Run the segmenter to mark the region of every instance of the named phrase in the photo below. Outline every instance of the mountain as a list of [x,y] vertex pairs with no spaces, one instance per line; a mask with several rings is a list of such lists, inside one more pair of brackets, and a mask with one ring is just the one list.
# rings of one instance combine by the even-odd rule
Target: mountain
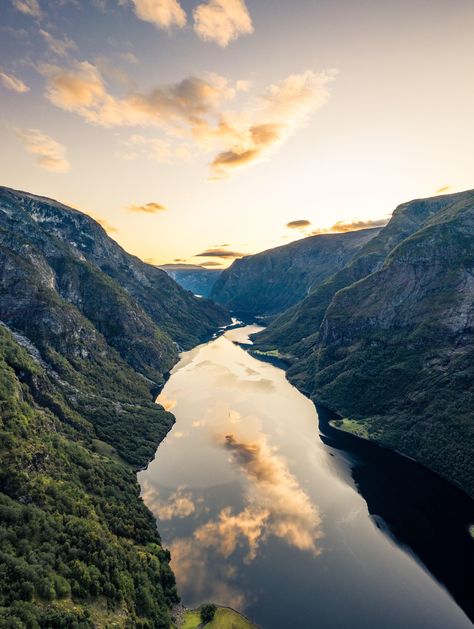
[[[354,257],[350,264],[316,288],[306,300],[278,319],[256,341],[260,349],[276,348],[290,356],[292,365],[287,374],[295,384],[344,418],[338,426],[410,456],[454,482],[472,496],[474,491],[474,332],[474,190],[461,193],[409,202],[397,208],[390,223]],[[291,327],[296,327],[296,334],[289,338]]]
[[219,269],[208,269],[197,265],[185,264],[166,264],[159,267],[166,272],[184,289],[191,292],[195,295],[208,298],[215,283],[223,271]]
[[146,465],[174,422],[174,417],[153,401],[152,393],[178,358],[178,346],[189,348],[229,320],[225,310],[206,300],[197,299],[177,285],[166,273],[128,254],[90,217],[49,199],[1,187],[0,192],[0,426],[0,499],[2,548],[0,566],[0,626],[56,627],[131,626],[170,628],[170,606],[178,600],[168,553],[162,548],[154,519],[140,499],[134,471]]
[[361,247],[378,233],[379,229],[367,229],[352,232],[311,236],[294,242],[234,261],[230,267],[223,272],[215,284],[210,295],[211,299],[239,313],[270,315],[281,312],[303,299],[315,284],[319,283],[343,267]]
[[[293,354],[299,357],[304,356],[307,349],[311,353],[315,340],[312,335],[317,334],[327,309],[335,294],[341,289],[361,279],[381,267],[390,251],[404,239],[421,227],[426,220],[451,203],[451,194],[427,199],[420,199],[402,204],[395,209],[388,224],[356,253],[350,262],[338,272],[330,276],[324,281],[314,286],[306,298],[274,319],[259,337],[258,342],[261,348],[278,346],[284,353]],[[461,193],[461,197],[469,198],[469,193]]]
[[[99,224],[90,217],[53,200],[0,187],[0,226],[2,240],[10,251],[31,250],[33,257],[38,254],[42,257],[41,266],[50,266],[50,276],[55,291],[80,309],[89,307],[89,316],[101,315],[81,291],[87,290],[91,283],[98,283],[102,290],[109,289],[115,303],[108,314],[114,318],[113,330],[108,330],[118,344],[128,324],[118,321],[121,300],[136,311],[128,323],[145,329],[151,322],[154,326],[153,332],[149,328],[147,333],[155,342],[158,335],[162,349],[165,371],[168,366],[166,356],[172,340],[184,349],[188,349],[211,334],[217,325],[221,325],[227,321],[227,312],[206,300],[197,299],[181,288],[163,271],[129,254],[110,238]],[[135,343],[140,334],[133,334],[132,337]]]

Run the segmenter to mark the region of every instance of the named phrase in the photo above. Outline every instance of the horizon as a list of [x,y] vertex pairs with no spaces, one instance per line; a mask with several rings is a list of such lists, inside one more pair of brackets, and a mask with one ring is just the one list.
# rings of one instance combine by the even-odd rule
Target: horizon
[[469,33],[474,7],[468,0],[449,3],[404,0],[396,5],[372,0],[322,2],[224,2],[218,12],[215,3],[166,0],[167,13],[142,0],[115,2],[111,0],[58,4],[50,0],[12,0],[3,4],[0,78],[2,122],[0,132],[4,148],[1,165],[5,185],[52,198],[94,217],[123,248],[151,264],[193,264],[207,268],[224,268],[234,260],[317,233],[330,233],[384,224],[399,203],[472,188],[472,158],[474,89],[468,78],[474,74],[474,43]]

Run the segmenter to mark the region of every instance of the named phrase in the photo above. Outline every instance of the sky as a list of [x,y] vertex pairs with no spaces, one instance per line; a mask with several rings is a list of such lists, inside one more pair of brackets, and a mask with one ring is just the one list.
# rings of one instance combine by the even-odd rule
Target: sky
[[177,262],[202,264],[211,268],[228,265],[233,259],[312,234],[383,225],[397,205],[410,199],[474,188],[474,4],[473,0],[230,0],[0,0],[0,184],[53,198],[92,215],[127,250],[154,264]]

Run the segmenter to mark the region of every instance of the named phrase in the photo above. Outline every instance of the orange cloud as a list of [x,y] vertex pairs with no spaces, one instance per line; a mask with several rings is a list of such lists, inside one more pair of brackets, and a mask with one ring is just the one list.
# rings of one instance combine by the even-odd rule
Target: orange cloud
[[18,93],[27,93],[30,89],[24,82],[13,75],[5,72],[0,72],[0,81],[3,86],[8,89],[14,91]]
[[302,220],[297,220],[291,221],[287,223],[286,227],[292,229],[300,229],[308,227],[311,225],[311,221],[304,219],[300,219]]
[[239,36],[253,33],[253,28],[252,21],[247,8],[243,0],[208,0],[208,2],[198,5],[193,12],[194,20],[194,30],[201,39],[215,42],[224,48],[232,41],[238,38]]
[[358,220],[350,222],[339,221],[329,228],[323,228],[314,230],[311,235],[316,235],[330,233],[342,233],[372,228],[384,227],[388,223],[389,219],[384,217],[383,219],[367,220]]
[[18,10],[26,15],[29,15],[33,17],[41,17],[41,9],[38,0],[13,0],[13,6]]
[[[91,123],[106,127],[125,126],[152,126],[161,128],[167,135],[179,140],[190,139],[203,151],[218,151],[210,164],[213,179],[221,179],[275,151],[292,133],[306,124],[311,113],[323,105],[329,97],[329,85],[335,75],[334,71],[317,74],[310,71],[290,76],[266,89],[261,97],[240,112],[227,111],[222,107],[239,92],[249,88],[244,81],[231,82],[219,75],[211,74],[204,78],[188,77],[177,83],[160,86],[148,93],[133,92],[120,99],[109,93],[99,67],[86,61],[75,63],[69,68],[47,65],[40,69],[47,78],[45,97],[58,107],[78,114]],[[137,157],[137,147],[145,148],[147,155],[155,159],[166,160],[171,157],[188,158],[191,154],[187,144],[173,149],[163,139],[149,139],[135,134],[129,141],[129,151],[123,155],[127,160]]]
[[134,10],[137,17],[142,20],[153,24],[156,28],[163,29],[169,29],[174,26],[182,28],[186,25],[186,15],[180,4],[177,0],[131,0],[134,6]]
[[155,202],[145,203],[147,204],[137,205],[131,205],[126,208],[130,212],[141,213],[154,214],[168,210],[165,206]]
[[119,230],[113,226],[108,223],[105,219],[95,217],[94,220],[98,223],[104,228],[107,233],[117,233]]
[[286,462],[271,449],[263,436],[257,441],[252,442],[240,440],[234,435],[225,436],[224,446],[232,456],[232,460],[245,474],[250,484],[246,508],[235,515],[229,507],[222,509],[216,520],[211,520],[195,531],[194,536],[202,546],[212,546],[218,553],[227,558],[233,553],[244,539],[248,547],[246,561],[250,562],[255,558],[260,544],[266,537],[273,535],[282,539],[292,546],[316,554],[321,553],[316,541],[322,537],[321,519],[315,506],[288,469]]
[[436,191],[436,194],[442,194],[447,192],[452,189],[452,187],[451,185],[447,185],[440,188]]
[[216,257],[226,259],[234,259],[243,257],[248,254],[246,254],[225,249],[221,248],[212,248],[204,251],[193,257]]
[[27,151],[36,156],[36,160],[39,166],[46,170],[59,173],[67,173],[70,169],[70,165],[66,157],[66,151],[65,147],[46,134],[37,129],[30,129],[26,130],[18,130],[17,133],[24,143]]

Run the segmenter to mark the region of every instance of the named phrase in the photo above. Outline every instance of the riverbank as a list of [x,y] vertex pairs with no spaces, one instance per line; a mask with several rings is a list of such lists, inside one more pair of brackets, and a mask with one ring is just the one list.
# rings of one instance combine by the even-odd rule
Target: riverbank
[[183,617],[180,625],[178,625],[178,629],[259,629],[259,627],[251,622],[247,617],[233,609],[228,607],[218,607],[212,621],[203,625],[201,621],[200,613],[199,609],[195,610],[186,610]]

